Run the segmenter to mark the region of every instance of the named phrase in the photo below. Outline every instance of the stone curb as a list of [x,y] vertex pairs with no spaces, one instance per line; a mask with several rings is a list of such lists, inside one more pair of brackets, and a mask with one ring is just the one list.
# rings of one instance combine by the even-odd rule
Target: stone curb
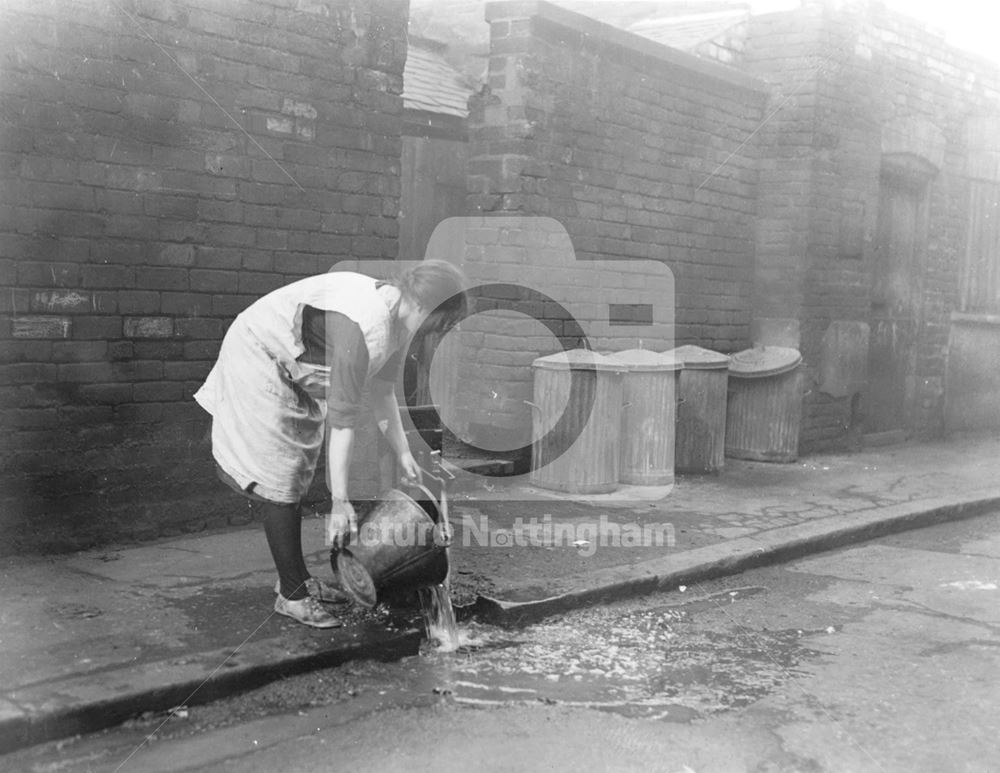
[[[361,657],[390,660],[417,653],[423,636],[421,630],[411,629],[399,632],[369,636],[311,652],[292,654],[280,639],[252,642],[235,653],[229,649],[200,653],[188,660],[171,660],[58,680],[43,686],[16,691],[15,701],[0,699],[0,754],[51,740],[108,728],[145,712],[169,712],[182,704],[198,705],[253,689],[280,677],[335,666]],[[479,596],[475,603],[456,610],[461,620],[473,619],[501,625],[522,625],[575,608],[614,601],[721,577],[894,533],[952,520],[973,517],[1000,507],[1000,488],[972,498],[945,498],[874,508],[773,530],[624,567],[603,569],[562,580],[582,588],[546,598],[518,602]],[[78,700],[65,706],[67,694]]]
[[[594,604],[611,602],[739,573],[745,570],[778,563],[911,529],[925,527],[946,521],[973,517],[1000,507],[1000,491],[998,487],[971,498],[939,498],[873,508],[765,531],[751,537],[745,537],[623,567],[600,569],[578,578],[563,578],[561,582],[575,585],[579,589],[544,598],[524,601],[513,601],[480,596],[470,612],[476,619],[500,625],[524,625],[554,614]],[[508,589],[510,596],[522,595],[529,587]]]
[[12,701],[10,695],[0,699],[0,754],[52,740],[105,729],[147,712],[168,714],[175,708],[206,703],[256,688],[282,677],[339,665],[359,658],[393,660],[417,653],[423,637],[422,630],[408,629],[380,635],[374,634],[303,653],[290,653],[285,641],[274,638],[248,643],[236,652],[231,648],[200,652],[188,658],[177,658],[56,680],[42,685],[17,690]]

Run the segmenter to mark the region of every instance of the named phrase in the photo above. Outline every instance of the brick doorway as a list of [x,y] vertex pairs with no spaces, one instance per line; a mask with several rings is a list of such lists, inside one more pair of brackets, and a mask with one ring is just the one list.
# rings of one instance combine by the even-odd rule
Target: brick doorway
[[868,372],[868,384],[862,396],[862,417],[864,432],[870,434],[901,432],[908,426],[916,390],[915,378],[916,350],[920,316],[920,280],[927,234],[927,207],[930,171],[912,158],[903,163],[885,163],[880,180],[878,222],[872,270]]

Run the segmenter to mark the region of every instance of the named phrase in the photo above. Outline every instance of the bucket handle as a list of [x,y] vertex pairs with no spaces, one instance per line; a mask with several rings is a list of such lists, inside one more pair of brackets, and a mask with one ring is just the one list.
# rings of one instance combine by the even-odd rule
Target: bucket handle
[[442,485],[440,500],[436,499],[429,489],[422,484],[406,478],[406,483],[422,492],[428,499],[436,505],[439,513],[442,538],[446,545],[450,544],[452,539],[452,533],[448,515],[448,508],[446,491]]

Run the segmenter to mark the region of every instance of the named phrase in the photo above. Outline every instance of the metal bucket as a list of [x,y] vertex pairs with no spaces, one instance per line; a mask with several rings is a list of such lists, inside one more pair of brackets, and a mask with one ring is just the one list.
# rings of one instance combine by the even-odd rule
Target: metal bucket
[[420,487],[429,499],[423,506],[400,489],[391,489],[378,497],[374,508],[359,520],[357,539],[340,550],[331,552],[331,562],[343,590],[359,604],[369,608],[374,607],[381,593],[389,589],[414,589],[441,584],[448,574],[447,532],[439,525],[441,505],[432,498],[429,491]]

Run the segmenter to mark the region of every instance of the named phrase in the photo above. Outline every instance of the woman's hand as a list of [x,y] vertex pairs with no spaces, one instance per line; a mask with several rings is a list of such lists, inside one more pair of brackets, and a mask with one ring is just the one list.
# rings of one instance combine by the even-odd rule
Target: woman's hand
[[349,500],[335,497],[332,501],[330,512],[326,515],[326,545],[331,546],[338,550],[356,539],[358,531],[357,518],[355,511]]
[[399,454],[399,463],[402,471],[405,478],[420,483],[422,482],[422,471],[410,451],[407,450]]

